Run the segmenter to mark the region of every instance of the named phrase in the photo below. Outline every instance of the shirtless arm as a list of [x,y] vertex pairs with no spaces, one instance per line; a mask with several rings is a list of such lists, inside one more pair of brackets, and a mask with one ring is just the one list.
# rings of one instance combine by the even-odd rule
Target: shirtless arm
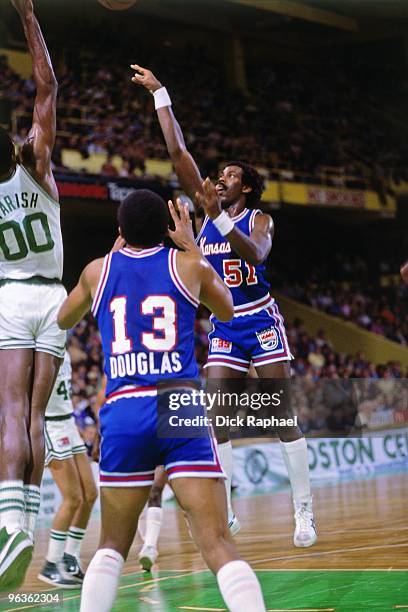
[[[201,192],[202,186],[202,179],[197,164],[187,149],[181,128],[172,110],[172,106],[165,106],[157,110],[159,121],[169,154],[181,185],[186,194],[190,197],[194,204],[196,213],[197,213],[200,207],[195,198],[196,191]],[[151,71],[150,71],[135,64],[130,67],[135,70],[135,74],[131,81],[143,86],[149,91],[153,93],[162,87],[162,85]]]
[[59,311],[57,320],[58,324],[61,329],[69,329],[75,326],[84,316],[90,309],[92,302],[99,280],[104,260],[101,258],[93,261],[85,267],[76,286],[66,298]]
[[33,64],[33,74],[37,92],[34,106],[33,121],[28,139],[22,150],[22,160],[23,164],[36,180],[53,199],[58,200],[58,191],[51,167],[51,158],[56,136],[56,105],[58,85],[53,69],[51,60],[38,22],[34,14],[32,0],[11,0],[20,16]]

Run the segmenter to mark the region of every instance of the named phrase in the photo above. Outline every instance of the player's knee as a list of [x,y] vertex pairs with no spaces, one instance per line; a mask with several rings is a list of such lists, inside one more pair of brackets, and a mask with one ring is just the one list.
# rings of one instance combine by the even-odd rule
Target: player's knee
[[162,494],[162,490],[161,488],[154,485],[153,485],[150,492],[149,497],[148,503],[149,507],[161,507]]
[[84,501],[84,497],[81,490],[76,488],[71,489],[64,497],[64,504],[72,511],[74,511],[82,505]]
[[3,433],[2,447],[4,443],[13,444],[17,446],[21,444],[26,440],[28,441],[28,416],[25,415],[20,403],[7,403],[3,404],[0,404],[0,429]]
[[216,428],[215,429],[215,433],[218,445],[219,444],[223,444],[229,442],[230,439],[229,436],[221,432],[218,432]]
[[303,437],[301,430],[297,427],[279,427],[276,429],[279,439],[283,442],[290,442],[294,441]]
[[3,427],[9,425],[13,426],[20,425],[26,429],[29,418],[29,405],[23,398],[3,396],[0,401],[0,421]]
[[89,486],[85,492],[85,502],[89,507],[93,506],[98,496],[98,492],[96,486],[92,485],[94,486]]

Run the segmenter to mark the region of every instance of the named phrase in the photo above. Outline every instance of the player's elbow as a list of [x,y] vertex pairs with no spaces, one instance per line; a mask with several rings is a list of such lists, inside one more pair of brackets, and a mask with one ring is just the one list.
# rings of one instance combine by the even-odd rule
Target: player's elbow
[[37,89],[37,94],[45,96],[56,96],[58,92],[58,82],[54,74],[51,74],[44,77],[38,82]]
[[72,317],[66,307],[63,303],[57,315],[57,323],[60,329],[65,330],[67,330],[71,328],[76,323],[72,321]]
[[186,147],[180,143],[177,143],[169,147],[169,153],[173,162],[175,165],[181,162],[186,154],[188,154]]
[[256,245],[254,245],[254,247],[251,253],[249,253],[245,259],[245,261],[249,264],[253,266],[257,266],[262,264],[265,260],[267,257],[268,253],[265,253],[264,249],[261,248]]
[[66,317],[60,312],[59,314],[58,312],[57,323],[59,328],[63,330],[67,330],[71,327]]

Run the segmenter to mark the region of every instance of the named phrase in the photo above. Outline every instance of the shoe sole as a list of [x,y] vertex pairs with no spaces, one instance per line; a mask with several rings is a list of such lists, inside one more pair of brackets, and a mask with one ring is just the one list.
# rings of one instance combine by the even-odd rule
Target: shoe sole
[[65,584],[57,583],[59,582],[54,581],[46,576],[38,573],[37,578],[40,580],[55,587],[62,589],[68,589],[66,590],[76,589],[80,588],[78,584],[69,585]]
[[70,579],[82,585],[84,580],[84,578],[80,578],[68,572],[66,573],[69,575]]
[[143,570],[151,572],[150,571],[154,564],[154,561],[150,558],[146,556],[143,556],[139,558],[139,562]]
[[24,541],[17,545],[8,558],[5,554],[3,557],[4,561],[0,568],[0,591],[18,589],[24,581],[27,570],[32,560],[33,546],[29,541]]

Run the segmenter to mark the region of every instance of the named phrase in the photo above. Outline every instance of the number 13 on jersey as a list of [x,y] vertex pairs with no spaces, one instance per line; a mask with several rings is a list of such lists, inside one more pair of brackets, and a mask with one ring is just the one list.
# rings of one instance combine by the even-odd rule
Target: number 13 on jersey
[[[177,318],[175,301],[169,295],[149,295],[140,305],[140,311],[142,315],[152,316],[152,332],[141,332],[140,337],[141,344],[145,346],[149,351],[163,352],[172,350],[176,344],[177,336],[176,320]],[[128,306],[126,296],[118,296],[113,299],[110,304],[110,311],[113,315],[113,329],[112,354],[123,354],[131,351],[133,347],[132,339],[128,335],[126,320],[126,310]],[[138,307],[134,304],[132,307]]]

